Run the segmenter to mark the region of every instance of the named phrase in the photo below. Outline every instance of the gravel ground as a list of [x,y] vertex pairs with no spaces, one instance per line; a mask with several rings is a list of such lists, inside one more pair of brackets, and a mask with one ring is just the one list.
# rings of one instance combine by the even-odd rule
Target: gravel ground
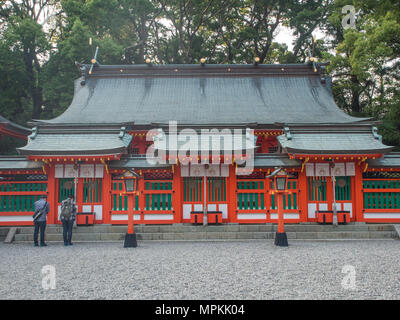
[[[332,241],[322,242],[292,241],[287,249],[274,246],[272,241],[261,241],[175,242],[159,242],[141,241],[138,248],[123,248],[123,243],[76,243],[71,247],[65,247],[61,244],[54,243],[46,247],[34,247],[30,244],[0,244],[0,299],[202,299],[264,299],[400,299],[400,241]],[[55,266],[56,276],[56,289],[44,289],[42,285],[43,277],[41,268],[46,265]],[[347,264],[355,267],[355,288],[351,289],[342,286],[342,281],[354,273],[341,273]]]

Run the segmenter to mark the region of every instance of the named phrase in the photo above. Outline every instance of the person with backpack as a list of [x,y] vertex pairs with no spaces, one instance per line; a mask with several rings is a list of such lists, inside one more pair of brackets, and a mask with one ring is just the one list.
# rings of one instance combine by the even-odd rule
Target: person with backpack
[[45,242],[45,233],[47,218],[47,214],[48,214],[50,210],[49,203],[46,201],[47,197],[46,195],[42,195],[40,199],[34,203],[34,213],[33,217],[34,225],[34,236],[33,234],[34,242],[34,246],[38,246],[38,234],[40,230],[40,246],[48,246]]
[[63,234],[64,246],[72,245],[72,229],[74,222],[76,218],[76,207],[74,202],[74,198],[73,196],[69,196],[68,198],[61,203],[61,207],[59,220],[62,222],[63,228]]

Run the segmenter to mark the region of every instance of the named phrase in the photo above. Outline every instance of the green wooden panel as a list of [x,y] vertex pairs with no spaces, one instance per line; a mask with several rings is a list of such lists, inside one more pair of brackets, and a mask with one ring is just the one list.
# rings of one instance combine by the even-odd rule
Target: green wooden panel
[[[59,197],[58,202],[61,202],[66,199],[70,195],[74,196],[74,179],[72,178],[61,178],[63,179],[58,179],[59,189]],[[32,187],[32,191],[38,191],[36,187],[34,186],[30,186]],[[66,188],[66,185],[71,185],[71,188]]]
[[396,193],[395,197],[396,195],[396,208],[400,208],[400,193]]
[[399,193],[387,192],[367,192],[365,193],[364,194],[364,208],[367,209],[396,209],[400,208],[400,191]]
[[261,205],[261,209],[265,209],[264,200],[264,194],[260,194]]
[[10,200],[10,211],[13,211],[11,212],[15,211],[15,197],[16,196],[12,195],[10,197],[11,202]]
[[257,192],[255,195],[255,209],[259,209],[259,195]]
[[15,207],[15,211],[18,212],[20,211],[20,206],[21,196],[17,195],[18,196],[15,196],[16,205]]
[[347,201],[351,200],[351,182],[350,177],[337,177],[337,181],[339,181],[339,179],[343,179],[345,182],[345,186],[343,187],[341,187],[336,184],[335,187],[336,196],[336,200]]
[[135,210],[139,210],[139,196],[136,195],[135,198]]
[[27,196],[26,197],[26,205],[27,211],[31,211],[31,196],[29,195]]
[[283,197],[283,209],[286,210],[287,209],[286,196],[284,193],[282,199]]
[[113,210],[117,210],[117,196],[115,193],[113,196]]
[[[191,188],[191,182],[189,182],[189,201],[197,201],[194,199],[195,195],[194,192],[195,192],[194,188]],[[197,187],[196,188],[197,190]]]
[[271,195],[271,209],[276,209],[275,199],[275,195]]
[[118,195],[118,210],[121,211],[122,211],[123,204],[122,195]]
[[6,212],[10,211],[10,196],[6,196],[6,211],[5,209]]
[[154,195],[150,195],[151,203],[151,208],[150,206],[151,210],[154,210],[155,206],[155,200],[156,200]]

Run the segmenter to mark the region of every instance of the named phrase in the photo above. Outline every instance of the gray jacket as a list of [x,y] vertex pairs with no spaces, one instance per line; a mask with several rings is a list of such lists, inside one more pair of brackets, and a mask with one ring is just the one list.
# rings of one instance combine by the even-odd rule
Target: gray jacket
[[35,220],[39,222],[46,221],[47,221],[47,214],[48,214],[50,209],[49,207],[49,203],[43,198],[40,199],[34,203],[34,208],[35,212],[38,210],[42,209],[45,205],[44,212],[40,217]]

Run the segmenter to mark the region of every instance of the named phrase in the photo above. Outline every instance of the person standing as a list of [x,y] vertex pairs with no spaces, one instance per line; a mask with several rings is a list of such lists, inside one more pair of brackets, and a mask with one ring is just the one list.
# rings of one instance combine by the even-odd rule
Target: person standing
[[50,209],[49,205],[50,204],[46,201],[47,197],[46,195],[42,195],[40,199],[34,203],[34,208],[35,212],[34,217],[34,246],[38,246],[38,234],[40,230],[40,246],[48,246],[45,242],[45,233],[47,218],[47,213],[48,215]]
[[72,245],[72,229],[74,222],[76,218],[76,207],[74,202],[74,198],[71,194],[68,198],[61,203],[61,207],[59,220],[62,222],[63,230],[63,234],[64,246]]

